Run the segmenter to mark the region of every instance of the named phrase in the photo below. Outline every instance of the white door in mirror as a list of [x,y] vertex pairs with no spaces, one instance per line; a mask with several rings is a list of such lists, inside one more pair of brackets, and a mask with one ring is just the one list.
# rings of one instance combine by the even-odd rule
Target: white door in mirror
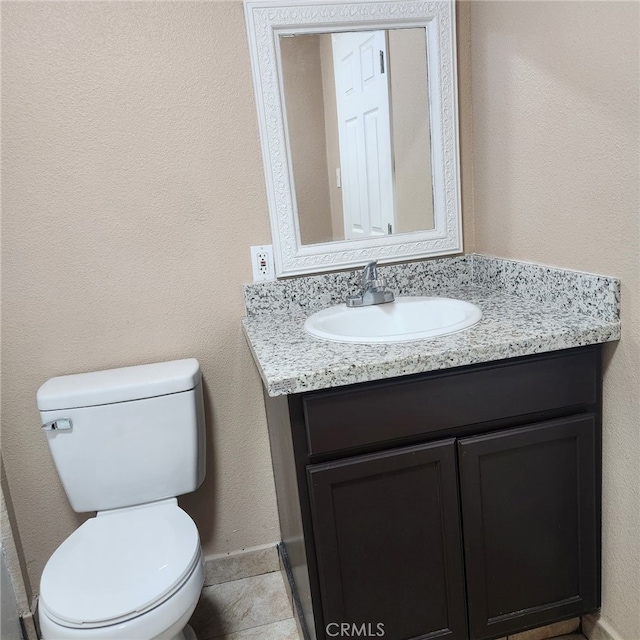
[[385,68],[386,52],[386,30],[372,31],[358,31],[332,34],[332,38],[341,176],[345,240],[351,240],[388,235],[388,229],[395,227],[394,212],[393,174],[388,73]]
[[467,329],[479,322],[482,317],[482,311],[474,304],[461,300],[437,297],[400,297],[391,303],[353,308],[348,308],[344,305],[335,306],[318,312],[310,316],[305,322],[305,330],[315,337],[331,341],[357,343],[392,343],[418,340],[450,334]]

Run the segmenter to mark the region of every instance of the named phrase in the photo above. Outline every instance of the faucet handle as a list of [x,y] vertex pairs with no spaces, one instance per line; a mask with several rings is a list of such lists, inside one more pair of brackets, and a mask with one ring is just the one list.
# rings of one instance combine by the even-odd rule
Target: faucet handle
[[372,281],[378,280],[377,271],[377,259],[366,264],[363,270],[362,277],[362,284],[364,289]]
[[383,276],[379,277],[377,271],[377,261],[371,261],[364,266],[362,274],[362,291],[356,295],[351,295],[346,298],[346,307],[356,307],[393,302],[394,298],[394,294],[386,285],[386,280]]

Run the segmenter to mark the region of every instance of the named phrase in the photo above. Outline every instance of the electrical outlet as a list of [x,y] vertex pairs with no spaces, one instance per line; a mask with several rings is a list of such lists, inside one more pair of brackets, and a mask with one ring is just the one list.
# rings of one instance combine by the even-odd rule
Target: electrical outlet
[[254,246],[250,247],[253,276],[253,282],[275,280],[275,274],[273,254],[273,249],[272,245],[262,245],[260,246]]

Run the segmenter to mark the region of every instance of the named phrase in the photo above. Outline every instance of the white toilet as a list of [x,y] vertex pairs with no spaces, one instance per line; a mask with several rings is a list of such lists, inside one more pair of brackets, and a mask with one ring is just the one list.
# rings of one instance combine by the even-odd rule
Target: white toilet
[[176,361],[52,378],[38,390],[37,400],[51,453],[71,505],[76,512],[98,511],[97,515],[84,523],[55,551],[45,567],[40,584],[39,620],[44,640],[195,640],[195,635],[187,623],[197,603],[204,581],[204,567],[198,532],[192,519],[177,505],[176,496],[194,491],[203,482],[205,471],[204,422],[203,398],[199,362],[194,359]]

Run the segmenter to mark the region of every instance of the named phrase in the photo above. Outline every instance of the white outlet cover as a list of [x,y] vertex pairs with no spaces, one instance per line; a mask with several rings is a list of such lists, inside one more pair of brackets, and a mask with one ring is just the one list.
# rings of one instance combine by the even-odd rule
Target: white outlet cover
[[251,262],[254,282],[275,280],[275,269],[273,255],[273,249],[272,245],[250,246]]

